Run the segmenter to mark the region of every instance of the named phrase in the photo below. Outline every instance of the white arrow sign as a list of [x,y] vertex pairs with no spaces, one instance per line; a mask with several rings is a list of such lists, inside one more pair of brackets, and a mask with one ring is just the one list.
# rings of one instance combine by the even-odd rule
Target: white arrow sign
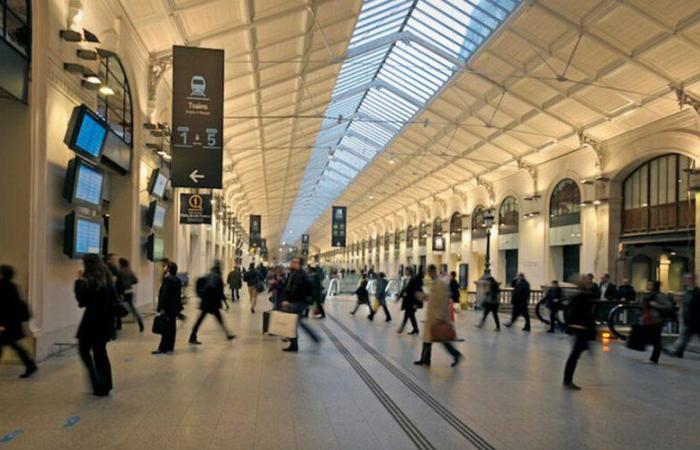
[[200,180],[205,178],[205,175],[199,173],[197,168],[194,171],[190,173],[189,178],[195,183],[199,183],[199,179]]

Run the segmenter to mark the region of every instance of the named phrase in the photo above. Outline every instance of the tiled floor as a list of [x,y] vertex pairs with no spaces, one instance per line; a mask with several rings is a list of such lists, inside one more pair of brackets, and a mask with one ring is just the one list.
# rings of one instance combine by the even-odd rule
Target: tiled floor
[[[457,318],[459,333],[466,340],[458,345],[466,357],[461,367],[450,369],[448,356],[436,345],[431,369],[412,365],[420,346],[420,338],[396,334],[396,322],[385,324],[381,312],[372,324],[361,314],[350,316],[351,300],[339,298],[327,301],[328,310],[357,337],[353,338],[334,320],[310,321],[325,339],[319,346],[302,337],[300,354],[282,354],[279,339],[261,336],[261,313],[251,316],[245,304],[237,304],[224,316],[239,337],[229,344],[210,318],[200,334],[201,347],[191,348],[185,341],[195,313],[179,329],[177,350],[174,356],[151,356],[158,338],[147,332],[140,336],[132,324],[110,348],[116,387],[111,398],[97,399],[89,395],[82,367],[73,353],[43,363],[36,379],[18,381],[19,367],[0,366],[0,448],[17,449],[247,449],[410,449],[414,448],[581,449],[700,449],[700,359],[662,359],[659,366],[644,365],[645,356],[612,343],[606,351],[597,343],[592,356],[583,356],[577,380],[585,390],[574,393],[561,389],[561,374],[570,343],[565,335],[548,336],[539,325],[530,336],[518,330],[491,331],[474,329],[475,313],[463,313]],[[338,338],[339,343],[374,381],[374,392],[323,331],[323,325]],[[416,432],[428,441],[416,440]]]

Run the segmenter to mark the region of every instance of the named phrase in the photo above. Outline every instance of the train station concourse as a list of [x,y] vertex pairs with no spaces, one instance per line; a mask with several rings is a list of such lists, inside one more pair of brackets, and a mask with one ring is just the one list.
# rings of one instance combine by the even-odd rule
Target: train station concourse
[[0,361],[0,449],[601,449],[700,449],[700,211],[700,0],[0,0]]

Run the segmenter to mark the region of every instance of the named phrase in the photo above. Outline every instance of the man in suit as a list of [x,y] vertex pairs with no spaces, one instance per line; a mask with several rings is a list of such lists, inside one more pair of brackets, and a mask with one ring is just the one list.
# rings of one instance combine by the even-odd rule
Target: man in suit
[[[210,274],[206,276],[206,280],[202,282],[202,288],[198,295],[200,295],[201,301],[200,307],[201,311],[192,331],[189,340],[189,344],[201,345],[197,338],[198,330],[207,314],[210,314],[214,316],[226,334],[228,340],[233,340],[236,336],[229,332],[224,323],[220,311],[224,298],[225,300],[224,287],[220,263],[217,261],[212,268]],[[198,280],[197,284],[198,292],[200,287],[200,281]]]
[[510,283],[513,288],[511,299],[512,309],[512,314],[510,322],[504,325],[507,327],[511,327],[520,316],[523,316],[526,322],[523,331],[529,332],[531,329],[530,319],[528,307],[531,292],[529,283],[526,279],[523,273],[519,273],[517,277]]

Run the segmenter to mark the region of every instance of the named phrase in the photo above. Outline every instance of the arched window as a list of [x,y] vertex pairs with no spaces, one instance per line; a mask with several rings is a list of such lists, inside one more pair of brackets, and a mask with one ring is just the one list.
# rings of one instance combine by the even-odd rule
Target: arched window
[[412,249],[414,244],[414,227],[410,225],[407,227],[406,236],[406,245],[407,249]]
[[97,113],[109,124],[112,131],[126,143],[132,145],[133,122],[132,99],[128,80],[123,66],[118,56],[111,54],[100,59],[98,74],[102,83],[97,95]]
[[451,241],[457,241],[461,240],[462,234],[462,218],[460,212],[455,212],[450,219],[450,229]]
[[519,228],[519,207],[517,199],[513,196],[508,196],[503,201],[499,209],[499,234],[510,234],[517,233]]
[[2,46],[2,64],[6,69],[0,82],[0,92],[4,91],[10,95],[26,103],[28,93],[29,63],[31,59],[31,39],[32,33],[30,0],[0,0],[0,39]]
[[472,239],[485,238],[487,233],[484,224],[484,218],[486,214],[487,210],[483,205],[478,205],[474,210],[472,214],[471,223],[471,235]]
[[419,234],[418,238],[419,240],[419,246],[424,246],[427,244],[428,232],[428,227],[426,223],[425,222],[421,222],[419,226]]
[[443,222],[442,218],[438,217],[434,220],[433,224],[432,235],[433,233],[432,246],[433,251],[443,251],[445,248],[444,232],[443,227]]
[[628,176],[623,183],[623,234],[645,233],[652,231],[667,231],[691,229],[695,227],[695,204],[693,195],[688,196],[689,172],[693,162],[685,156],[676,154],[669,154],[651,160],[643,164]]
[[578,185],[571,179],[563,179],[555,187],[552,193],[550,201],[550,227],[555,227],[576,224],[580,223],[581,194]]

